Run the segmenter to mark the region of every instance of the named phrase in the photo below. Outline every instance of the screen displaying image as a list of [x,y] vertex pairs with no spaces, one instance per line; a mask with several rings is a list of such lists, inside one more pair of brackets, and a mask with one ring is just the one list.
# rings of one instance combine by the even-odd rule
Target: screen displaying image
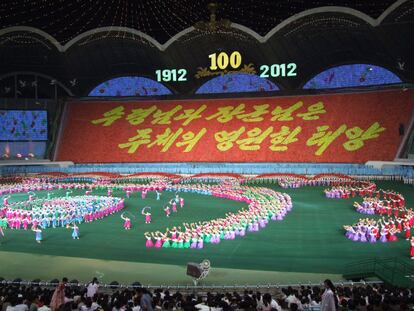
[[41,110],[0,110],[0,141],[45,141],[48,137],[48,130],[47,111]]

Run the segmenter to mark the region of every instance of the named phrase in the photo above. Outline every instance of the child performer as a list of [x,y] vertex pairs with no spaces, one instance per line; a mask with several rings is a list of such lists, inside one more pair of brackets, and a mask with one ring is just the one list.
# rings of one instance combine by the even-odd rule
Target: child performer
[[146,212],[144,213],[145,217],[145,222],[146,224],[151,223],[151,214],[150,212]]
[[164,209],[166,217],[170,217],[170,212],[171,214],[170,207],[167,205]]
[[124,221],[124,229],[126,230],[130,230],[131,228],[131,222],[130,218],[124,216],[124,214],[121,214],[121,217]]
[[147,248],[151,248],[154,247],[154,243],[153,243],[151,235],[150,236],[149,232],[145,232],[144,237],[145,235],[146,241],[146,246]]
[[156,200],[160,200],[161,192],[160,193],[157,189],[156,191],[156,196],[157,194]]
[[67,228],[73,229],[72,236],[73,239],[79,239],[79,228],[74,222],[74,225],[73,226],[69,226],[69,224]]
[[35,238],[36,242],[40,244],[42,241],[42,230],[39,228],[35,228],[37,229],[32,228],[32,231],[36,232],[35,233]]

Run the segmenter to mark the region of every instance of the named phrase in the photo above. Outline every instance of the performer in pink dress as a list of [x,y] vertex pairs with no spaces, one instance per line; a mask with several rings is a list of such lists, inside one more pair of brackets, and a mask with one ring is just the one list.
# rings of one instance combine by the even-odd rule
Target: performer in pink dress
[[153,233],[152,236],[155,240],[156,241],[154,245],[155,248],[161,248],[163,243],[162,239],[161,232],[157,231],[154,235]]
[[147,224],[151,223],[151,213],[147,212],[146,214],[145,212],[145,223]]
[[3,207],[7,207],[9,205],[9,201],[8,201],[10,198],[10,196],[7,196],[3,198]]
[[131,228],[131,222],[130,218],[124,216],[124,214],[121,214],[121,217],[124,221],[124,225],[123,225],[125,230],[130,230]]
[[166,217],[170,217],[171,211],[169,206],[167,205],[164,209]]
[[154,247],[154,243],[153,243],[151,235],[150,236],[149,232],[146,232],[144,235],[146,239],[146,246],[147,248],[151,248]]
[[411,228],[408,221],[404,223],[404,227],[405,235],[406,240],[410,240],[411,234]]

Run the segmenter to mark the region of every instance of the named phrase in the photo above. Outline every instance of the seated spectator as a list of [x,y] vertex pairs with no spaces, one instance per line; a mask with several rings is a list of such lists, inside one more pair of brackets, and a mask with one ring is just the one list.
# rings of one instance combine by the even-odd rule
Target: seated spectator
[[36,311],[51,311],[51,309],[47,306],[50,304],[50,300],[49,300],[44,296],[40,296],[38,300],[38,310]]
[[303,310],[301,302],[296,295],[297,295],[297,292],[290,288],[289,290],[288,288],[288,295],[286,299],[284,300],[287,302],[289,310],[292,303],[296,304],[297,309],[299,310]]
[[25,299],[24,299],[22,294],[18,294],[16,305],[14,308],[14,311],[28,311],[29,309],[27,305],[26,303],[25,305]]
[[27,297],[27,299],[29,303],[29,311],[38,311],[38,299],[35,295],[31,294]]
[[152,299],[146,289],[140,287],[140,288],[137,289],[137,296],[140,300],[140,304],[141,308],[142,311],[153,311],[152,303]]
[[268,293],[267,293],[263,295],[263,309],[261,310],[266,311],[275,310],[280,311],[282,310],[281,306],[275,301],[277,300],[272,299],[271,295]]
[[10,296],[7,302],[7,307],[6,305],[5,311],[16,311],[15,308],[17,300],[17,297],[14,295],[10,295]]
[[319,296],[315,294],[311,294],[311,299],[310,306],[312,307],[316,307],[320,306],[320,298]]

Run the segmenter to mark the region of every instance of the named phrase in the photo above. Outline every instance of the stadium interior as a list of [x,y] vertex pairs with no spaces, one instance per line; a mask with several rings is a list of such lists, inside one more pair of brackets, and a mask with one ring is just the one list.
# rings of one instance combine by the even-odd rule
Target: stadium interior
[[414,27],[414,0],[339,1],[293,0],[210,0],[26,1],[8,0],[0,4],[0,304],[3,311],[96,310],[245,310],[408,310],[414,306]]

